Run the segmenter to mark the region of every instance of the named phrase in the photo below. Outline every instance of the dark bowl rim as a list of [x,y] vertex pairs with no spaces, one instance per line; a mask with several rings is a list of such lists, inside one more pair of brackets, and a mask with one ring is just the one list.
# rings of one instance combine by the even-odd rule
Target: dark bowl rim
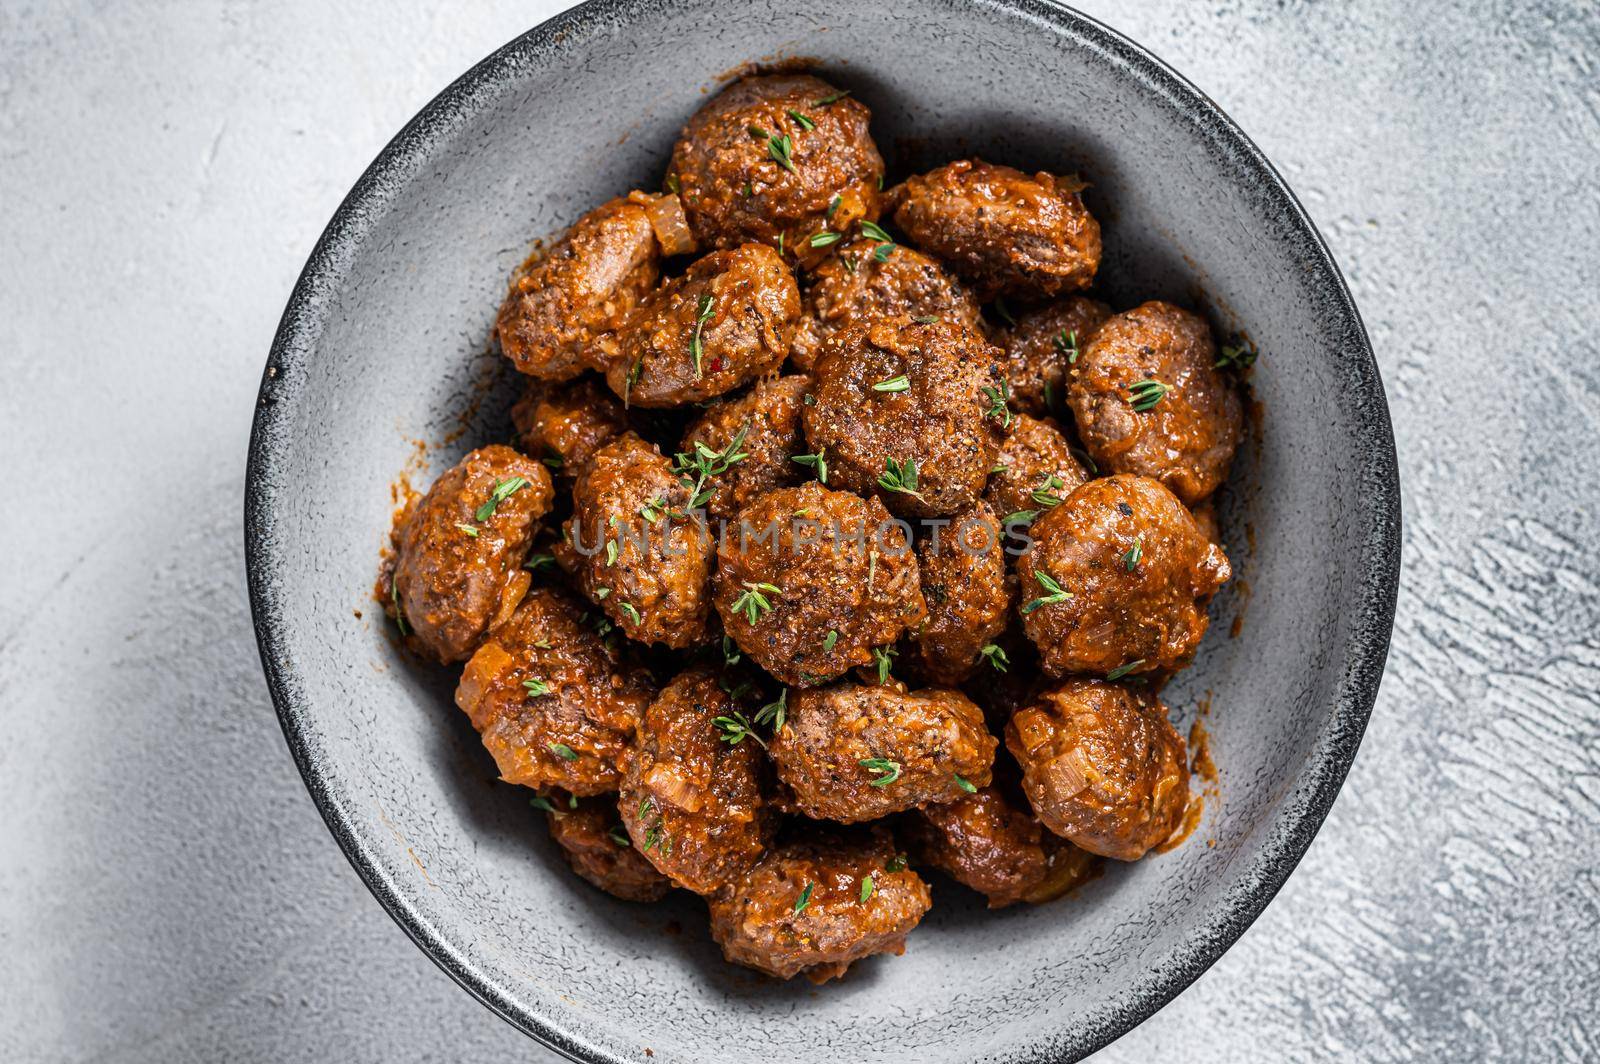
[[[1078,1060],[1112,1042],[1166,1005],[1225,953],[1270,903],[1300,861],[1330,810],[1359,748],[1385,667],[1395,614],[1401,559],[1401,498],[1397,458],[1387,401],[1366,331],[1345,281],[1315,226],[1281,176],[1249,138],[1209,97],[1145,48],[1088,16],[1049,0],[988,0],[974,5],[1042,22],[1065,35],[1085,40],[1121,61],[1148,90],[1166,94],[1197,122],[1200,134],[1237,156],[1258,190],[1277,200],[1297,249],[1313,265],[1312,283],[1334,297],[1329,317],[1360,339],[1360,350],[1350,353],[1348,385],[1365,417],[1357,423],[1357,458],[1367,503],[1362,512],[1361,560],[1365,572],[1343,677],[1328,724],[1253,862],[1237,878],[1240,886],[1211,909],[1187,953],[1178,952],[1136,984],[1096,1024],[1059,1034],[1048,1055],[1055,1060]],[[318,319],[318,294],[341,275],[342,250],[361,243],[372,205],[381,206],[390,178],[469,110],[476,93],[525,54],[546,52],[585,23],[616,18],[664,0],[590,0],[552,17],[493,52],[439,93],[388,143],[346,196],[313,249],[285,307],[263,375],[249,444],[244,514],[246,572],[254,628],[265,674],[285,738],[314,803],[351,865],[392,918],[435,963],[488,1008],[547,1047],[583,1064],[623,1064],[520,1003],[459,952],[387,881],[316,764],[301,728],[303,709],[294,699],[276,631],[281,622],[271,591],[273,564],[261,536],[272,501],[267,476],[275,457],[271,429],[296,395],[295,374],[282,371],[291,365],[298,336]]]

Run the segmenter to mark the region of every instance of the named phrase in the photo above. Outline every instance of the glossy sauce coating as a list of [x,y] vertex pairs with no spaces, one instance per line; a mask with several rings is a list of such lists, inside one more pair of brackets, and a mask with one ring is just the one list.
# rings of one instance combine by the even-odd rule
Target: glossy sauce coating
[[[437,479],[431,488],[404,517],[398,534],[394,587],[405,621],[418,644],[444,664],[469,658],[492,623],[507,616],[528,585],[526,574],[519,568],[535,535],[538,519],[549,510],[554,490],[545,466],[505,446],[493,445],[471,452]],[[495,495],[497,487],[520,481],[525,484],[499,499],[481,521],[477,515]]]
[[564,858],[577,875],[598,888],[621,899],[642,902],[657,901],[671,891],[672,883],[652,866],[629,841],[622,827],[614,795],[604,794],[592,798],[575,799],[578,808],[572,808],[564,797],[558,795],[549,799],[554,810],[546,813],[551,838],[561,848]]
[[534,255],[517,270],[495,326],[502,350],[520,372],[547,380],[566,381],[591,368],[600,368],[595,359],[595,342],[616,329],[658,281],[660,255],[644,194],[636,193],[627,198],[611,200],[581,217],[546,253]]
[[1037,418],[1066,411],[1068,370],[1078,360],[1099,327],[1110,315],[1110,307],[1086,296],[1073,295],[1018,315],[1014,323],[1002,331],[998,340],[1004,351],[1004,371],[1011,388],[1012,403],[1018,409]]
[[1122,860],[1135,860],[1167,839],[1182,820],[1188,800],[1188,773],[1184,742],[1167,719],[1166,709],[1154,696],[1123,685],[1079,678],[1047,692],[1033,705],[1018,711],[1006,728],[1005,743],[1024,771],[1023,786],[1037,816],[1050,830],[1091,853]]
[[669,407],[715,398],[777,368],[788,354],[800,310],[799,291],[792,275],[774,250],[764,245],[751,243],[707,255],[695,261],[683,275],[671,279],[645,297],[604,348],[608,386],[628,404],[649,408]]
[[728,960],[785,979],[804,973],[815,984],[842,976],[853,962],[878,953],[903,954],[906,937],[932,905],[927,884],[906,866],[885,829],[845,831],[811,827],[771,851],[742,881],[710,900],[711,932]]
[[1012,595],[1002,526],[988,506],[981,501],[953,514],[947,527],[932,530],[916,546],[927,618],[916,634],[921,673],[933,681],[948,685],[961,682],[980,669],[990,669],[982,652],[1008,625]]
[[454,696],[457,704],[469,717],[507,782],[535,788],[559,787],[581,797],[618,789],[638,722],[654,692],[646,675],[625,665],[613,644],[597,634],[591,614],[579,600],[550,586],[531,590],[507,623],[499,627],[468,661]]
[[[901,317],[861,321],[831,336],[815,365],[815,402],[803,411],[806,438],[813,452],[826,448],[831,483],[864,495],[877,495],[896,515],[916,517],[947,515],[973,502],[982,489],[999,452],[1005,413],[995,405],[1001,396],[1000,352],[973,329],[952,319],[925,322]],[[914,466],[915,491],[894,490],[884,483],[908,462]]]
[[811,379],[803,374],[761,379],[746,393],[713,404],[685,432],[681,446],[684,452],[693,452],[696,442],[721,453],[738,439],[737,452],[746,456],[712,480],[713,494],[705,506],[712,518],[727,521],[757,497],[777,488],[796,484],[812,474],[791,459],[806,449],[801,423],[802,402],[811,389]]
[[757,739],[747,735],[736,744],[725,742],[717,719],[748,721],[752,707],[739,703],[724,690],[717,672],[697,666],[680,674],[657,696],[643,716],[620,797],[620,813],[636,848],[662,873],[689,890],[705,895],[748,871],[766,851],[776,820],[763,792],[769,765]]
[[[1083,352],[1070,379],[1070,401],[1083,445],[1104,472],[1141,474],[1159,480],[1190,506],[1210,495],[1224,480],[1242,435],[1243,413],[1238,391],[1229,375],[1215,367],[1216,351],[1208,325],[1201,317],[1167,303],[1149,302],[1105,321]],[[1153,393],[1132,387],[1151,380],[1166,390],[1157,403],[1142,411],[1133,409],[1139,396]]]
[[604,444],[581,470],[573,486],[573,514],[566,525],[568,545],[576,550],[573,562],[580,587],[630,639],[681,649],[706,640],[713,543],[702,522],[688,509],[689,490],[656,448],[631,431]]
[[1045,833],[1029,811],[1013,806],[997,787],[989,786],[949,803],[928,806],[909,817],[905,832],[917,861],[940,869],[958,882],[986,896],[990,909],[1001,908],[1023,899],[1043,883],[1051,867],[1044,841]]
[[[1042,665],[1053,677],[1074,673],[1129,675],[1183,667],[1189,663],[1208,625],[1203,605],[1230,576],[1229,563],[1220,548],[1204,539],[1187,509],[1159,483],[1148,478],[1122,475],[1089,481],[1038,519],[1029,530],[1034,542],[1017,561],[1025,632],[1040,652]],[[1052,602],[1051,579],[1068,597]]]
[[870,112],[866,106],[809,74],[745,77],[714,97],[691,118],[674,148],[668,175],[668,185],[678,187],[694,236],[705,246],[725,249],[750,240],[778,247],[807,264],[821,257],[825,250],[811,247],[809,237],[826,229],[843,232],[861,218],[878,219],[883,162],[868,131]]
[[897,683],[861,684],[847,681],[824,688],[789,691],[786,724],[768,744],[780,778],[788,788],[795,808],[806,816],[846,823],[864,822],[931,803],[955,801],[965,793],[961,779],[976,787],[988,786],[997,743],[985,728],[982,711],[957,691],[932,688],[912,692]]
[[1072,449],[1070,442],[1055,422],[1022,414],[1015,414],[984,490],[983,498],[1002,521],[1011,516],[1026,524],[1028,515],[1045,511],[1090,479],[1088,472]]
[[977,330],[980,320],[978,303],[970,291],[935,260],[913,249],[896,245],[879,257],[881,241],[862,237],[841,245],[813,270],[803,298],[803,310],[790,355],[792,363],[802,370],[812,368],[826,340],[850,323],[871,318],[947,316]]
[[1080,199],[1080,181],[1042,172],[1030,176],[1015,169],[974,160],[960,160],[908,180],[890,196],[894,221],[918,248],[939,258],[976,287],[981,299],[1003,294],[1044,299],[1090,286],[1101,257],[1100,228]]
[[722,536],[717,555],[715,603],[727,634],[751,660],[786,685],[809,686],[826,682],[852,668],[874,662],[872,648],[889,646],[921,621],[925,611],[915,556],[904,527],[895,523],[879,501],[831,490],[812,480],[801,486],[770,491],[745,508]]
[[520,449],[552,466],[559,475],[572,477],[600,446],[627,430],[628,424],[621,404],[595,377],[588,376],[563,384],[550,384],[532,380],[511,411]]

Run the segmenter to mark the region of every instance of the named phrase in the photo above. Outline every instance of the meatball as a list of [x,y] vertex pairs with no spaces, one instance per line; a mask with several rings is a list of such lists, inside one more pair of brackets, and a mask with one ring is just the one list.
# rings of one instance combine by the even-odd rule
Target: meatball
[[628,429],[625,413],[620,403],[592,376],[564,384],[549,385],[538,381],[531,381],[523,396],[512,409],[512,417],[520,448],[568,476],[574,476],[597,448]]
[[576,874],[594,886],[624,900],[646,902],[659,900],[671,890],[673,884],[652,866],[631,843],[621,824],[614,794],[589,799],[546,800],[548,824],[551,836]]
[[785,979],[803,973],[815,984],[843,975],[853,961],[879,953],[903,954],[905,938],[931,906],[930,890],[895,851],[888,831],[878,827],[868,830],[828,830],[813,828],[772,850],[745,878],[709,900],[712,935],[728,960]]
[[1074,295],[1020,315],[1013,324],[1001,333],[1000,342],[1005,352],[1004,370],[1011,389],[1012,402],[1018,410],[1042,418],[1064,408],[1067,398],[1067,372],[1076,362],[1098,328],[1110,315],[1109,306],[1085,296]]
[[1023,769],[1023,787],[1038,818],[1053,832],[1089,852],[1120,860],[1135,860],[1170,837],[1184,816],[1189,789],[1185,744],[1167,719],[1166,708],[1150,693],[1098,680],[1076,679],[1045,693],[1036,703],[1017,712],[1006,727],[1006,745]]
[[1031,177],[1015,169],[974,160],[960,160],[906,181],[890,197],[894,220],[916,246],[942,260],[976,287],[984,300],[999,294],[1048,298],[1088,287],[1093,281],[1101,256],[1100,227],[1082,203],[1079,193],[1086,186],[1075,177],[1038,173]]
[[956,684],[969,677],[985,661],[985,649],[1007,626],[1011,598],[1002,527],[988,506],[980,502],[953,514],[947,527],[933,530],[917,547],[922,592],[928,609],[927,619],[916,634],[922,673],[939,684]]
[[894,246],[880,259],[877,253],[882,241],[862,238],[843,246],[816,267],[804,296],[804,306],[790,356],[794,365],[806,371],[813,366],[825,341],[847,325],[870,318],[898,316],[947,316],[976,330],[980,322],[979,305],[971,293],[935,260],[910,248]]
[[546,253],[533,255],[514,275],[508,296],[500,309],[496,325],[502,351],[520,372],[547,380],[565,381],[596,365],[593,359],[595,341],[616,329],[658,281],[660,251],[643,194],[636,193],[626,199],[613,199],[582,216]]
[[1088,472],[1073,452],[1071,444],[1055,423],[1047,419],[1037,419],[1026,414],[1016,414],[1000,449],[997,461],[984,489],[983,498],[1003,522],[1009,517],[1024,522],[1051,507],[1090,479]]
[[573,513],[566,526],[568,541],[578,556],[575,573],[581,589],[632,639],[679,649],[706,641],[713,545],[702,520],[689,507],[691,490],[655,447],[630,431],[600,447],[579,473],[573,488]]
[[906,826],[908,841],[920,861],[943,871],[958,882],[988,897],[989,908],[1002,908],[1023,899],[1044,882],[1051,867],[1042,830],[1030,812],[1014,807],[996,786],[988,786],[952,802],[930,806],[912,815]]
[[806,449],[801,424],[802,405],[811,388],[811,379],[801,374],[760,380],[747,394],[713,404],[684,434],[682,445],[684,453],[705,455],[700,446],[716,453],[745,455],[711,482],[714,492],[704,505],[713,518],[726,521],[760,495],[774,489],[798,483],[806,474],[806,469],[792,460]]
[[763,793],[766,762],[743,705],[722,688],[717,672],[698,666],[680,674],[658,696],[643,715],[620,796],[621,817],[634,844],[657,869],[680,886],[705,895],[750,870],[767,849],[775,819]]
[[809,74],[744,77],[707,103],[687,123],[672,155],[667,182],[678,189],[693,233],[702,245],[727,249],[749,240],[781,248],[809,263],[825,252],[811,245],[809,237],[825,230],[844,232],[859,219],[878,219],[884,164],[869,134],[870,109]]
[[785,725],[771,738],[770,751],[779,776],[792,794],[793,807],[808,817],[848,823],[867,821],[923,805],[959,799],[970,787],[988,786],[997,743],[985,728],[982,710],[958,692],[933,688],[910,692],[898,684],[864,685],[846,682],[824,688],[789,692]]
[[424,650],[445,664],[469,658],[492,623],[508,615],[528,586],[528,574],[519,568],[537,531],[537,520],[550,509],[554,489],[545,467],[505,446],[492,445],[472,452],[438,478],[425,496],[406,513],[398,534],[392,594],[400,610],[400,620]]
[[878,500],[830,490],[813,480],[799,487],[774,490],[747,506],[723,534],[717,559],[714,601],[727,634],[750,659],[786,685],[809,686],[824,683],[854,667],[874,662],[874,648],[890,645],[922,620],[926,607],[919,589],[918,568],[906,527],[894,521]]
[[1089,481],[1039,518],[1029,530],[1033,541],[1017,562],[1025,633],[1040,651],[1042,667],[1053,676],[1074,673],[1121,675],[1182,668],[1189,663],[1208,625],[1203,605],[1230,576],[1229,562],[1220,548],[1206,540],[1183,505],[1156,481],[1143,477],[1121,475]]
[[826,343],[815,366],[814,404],[803,410],[806,436],[813,452],[825,453],[832,483],[860,493],[880,495],[887,507],[903,517],[927,517],[951,514],[975,500],[996,460],[1007,416],[998,361],[1001,353],[972,328],[951,318],[925,322],[903,317],[862,321],[841,331]]
[[799,293],[793,277],[776,252],[761,244],[746,244],[698,258],[683,275],[672,279],[647,296],[606,347],[607,383],[628,404],[651,408],[670,407],[717,397],[777,368],[788,354],[800,308]]
[[1207,324],[1201,317],[1167,303],[1150,302],[1106,320],[1083,351],[1070,377],[1069,398],[1083,445],[1101,469],[1111,473],[1134,473],[1158,479],[1185,503],[1192,506],[1211,494],[1224,481],[1243,432],[1242,404],[1231,378],[1216,366],[1216,349]]
[[647,675],[624,665],[614,647],[596,632],[582,603],[554,587],[530,591],[507,623],[496,629],[466,664],[455,694],[456,703],[468,716],[507,782],[536,788],[559,787],[579,796],[618,790],[633,734],[653,692]]

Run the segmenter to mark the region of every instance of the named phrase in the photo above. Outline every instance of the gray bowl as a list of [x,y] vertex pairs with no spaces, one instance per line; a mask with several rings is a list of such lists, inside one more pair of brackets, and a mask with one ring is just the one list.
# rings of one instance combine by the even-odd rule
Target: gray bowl
[[[601,0],[550,21],[488,58],[430,103],[363,175],[319,242],[288,304],[263,381],[250,454],[245,526],[252,604],[265,670],[291,749],[334,836],[379,900],[434,961],[508,1021],[575,1060],[680,1062],[815,1061],[1055,1061],[1075,1059],[1125,1032],[1184,988],[1241,934],[1287,878],[1326,814],[1354,756],[1377,690],[1391,629],[1398,573],[1399,490],[1388,410],[1362,324],[1326,247],[1282,180],[1241,132],[1198,91],[1137,46],[1072,11],[1038,2],[812,0],[792,6],[736,0]],[[451,680],[403,665],[369,596],[391,515],[390,485],[423,440],[434,442],[421,483],[475,442],[499,437],[511,382],[486,344],[506,278],[531,244],[605,198],[658,180],[680,123],[742,62],[805,56],[868,103],[893,177],[964,154],[1085,175],[1107,238],[1102,288],[1118,307],[1156,296],[1206,306],[1220,329],[1246,329],[1264,353],[1253,378],[1263,415],[1222,499],[1238,579],[1213,607],[1214,628],[1195,666],[1168,690],[1181,726],[1209,696],[1208,732],[1221,776],[1197,834],[1177,851],[1111,870],[1068,901],[992,914],[954,884],[936,881],[936,906],[901,958],[876,958],[825,989],[768,981],[722,963],[695,898],[637,907],[603,896],[565,870],[522,790],[503,785],[450,696]]]

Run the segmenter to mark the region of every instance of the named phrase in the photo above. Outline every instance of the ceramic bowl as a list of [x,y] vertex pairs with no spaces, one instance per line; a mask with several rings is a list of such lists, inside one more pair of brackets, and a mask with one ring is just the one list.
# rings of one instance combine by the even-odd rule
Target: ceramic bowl
[[[794,6],[735,0],[599,0],[539,26],[478,65],[427,106],[377,158],[333,218],[293,292],[269,357],[251,443],[246,512],[249,585],[265,672],[293,754],[334,836],[380,902],[438,965],[509,1022],[576,1061],[1037,1062],[1077,1059],[1152,1014],[1226,950],[1282,886],[1326,814],[1356,752],[1384,666],[1398,577],[1399,490],[1388,410],[1363,326],[1327,248],[1283,181],[1236,126],[1196,89],[1137,45],[1065,8],[1029,0],[811,0]],[[1196,664],[1166,691],[1182,730],[1202,705],[1219,776],[1196,834],[1180,849],[1108,871],[1067,901],[991,914],[961,888],[936,879],[934,908],[900,958],[874,958],[836,984],[777,983],[725,964],[707,936],[704,906],[691,896],[644,907],[609,899],[572,875],[554,852],[526,791],[503,784],[450,695],[453,679],[404,664],[370,595],[393,509],[392,484],[408,468],[420,486],[474,443],[505,437],[505,408],[515,385],[488,343],[506,278],[532,245],[607,197],[658,184],[681,123],[742,64],[802,58],[867,102],[893,178],[961,156],[1084,175],[1106,239],[1101,291],[1118,308],[1155,297],[1206,308],[1220,331],[1245,330],[1263,353],[1252,377],[1259,422],[1221,499],[1237,578],[1213,605],[1213,627]]]

